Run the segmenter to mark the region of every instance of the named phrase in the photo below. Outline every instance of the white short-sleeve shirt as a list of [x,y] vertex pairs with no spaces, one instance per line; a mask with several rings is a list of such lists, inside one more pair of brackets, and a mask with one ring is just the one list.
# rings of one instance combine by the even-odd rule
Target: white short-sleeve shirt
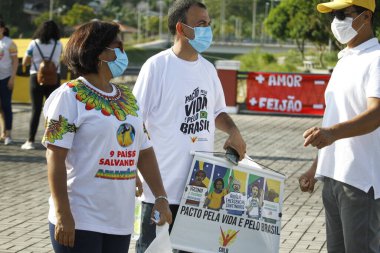
[[[177,57],[170,48],[152,57],[143,65],[135,85],[133,91],[141,107],[143,117],[155,151],[163,181],[170,204],[179,204],[182,196],[192,160],[191,151],[213,151],[214,147],[215,118],[226,108],[223,90],[214,66],[200,55],[196,61],[192,62],[186,61]],[[144,181],[143,201],[154,203],[154,197]]]
[[12,74],[13,69],[12,62],[12,58],[13,56],[17,56],[17,48],[13,41],[8,37],[4,36],[0,41],[0,80],[2,80],[11,76]]
[[[134,219],[135,181],[139,151],[151,147],[147,136],[136,100],[129,88],[112,84],[113,89],[112,93],[106,93],[96,88],[83,78],[79,78],[61,86],[52,93],[47,100],[43,109],[47,124],[43,140],[44,145],[54,145],[69,149],[66,160],[67,182],[68,195],[76,229],[112,234],[123,235],[131,234],[133,230]],[[51,197],[50,199],[49,222],[56,224],[55,206]]]
[[40,53],[36,45],[37,42],[45,59],[49,59],[53,52],[52,59],[52,60],[57,67],[57,73],[60,73],[60,60],[62,52],[62,43],[58,40],[55,48],[53,53],[54,46],[55,42],[54,40],[50,40],[49,43],[45,44],[41,43],[39,39],[37,39],[30,42],[26,52],[26,55],[30,57],[32,62],[30,68],[30,74],[34,74],[37,73],[36,67],[38,68],[39,64],[42,62],[43,58]]
[[[354,48],[346,48],[339,54],[341,57],[334,69],[325,93],[326,108],[322,123],[323,127],[328,127],[351,119],[367,110],[367,98],[373,97],[380,98],[380,47],[378,39],[374,38],[365,42]],[[350,138],[341,139],[332,144],[320,150],[318,156],[318,164],[316,174],[317,178],[329,177],[348,184],[366,192],[373,186],[375,194],[375,198],[380,198],[380,128],[367,134]]]

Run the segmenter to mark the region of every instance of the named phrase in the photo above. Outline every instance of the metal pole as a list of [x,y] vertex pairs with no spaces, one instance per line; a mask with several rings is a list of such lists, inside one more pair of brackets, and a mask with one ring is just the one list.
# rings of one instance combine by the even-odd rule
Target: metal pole
[[149,37],[148,36],[149,24],[150,17],[149,19],[150,15],[149,17],[150,9],[149,2],[147,2],[147,8],[145,14],[146,12],[145,23],[145,38]]
[[137,22],[137,41],[140,42],[142,33],[141,29],[142,29],[141,19],[142,13],[145,9],[145,11],[147,10],[147,6],[146,2],[139,2],[137,5],[137,15],[138,13]]
[[[263,20],[262,24],[261,35],[261,43],[264,43],[266,38],[265,39],[264,24],[264,20]],[[267,2],[265,4],[265,13],[264,18],[265,20],[267,18],[268,14],[269,4],[271,3]]]
[[240,40],[241,38],[242,23],[240,18],[236,17],[235,20],[235,39]]
[[225,0],[222,0],[221,3],[221,26],[220,33],[222,42],[223,41],[225,40],[225,25],[224,27],[225,19]]
[[165,3],[161,0],[159,2],[158,0],[159,8],[159,39],[162,39],[162,30],[163,14],[163,5]]
[[137,25],[137,42],[140,42],[141,32],[141,16],[140,9],[138,9],[137,12],[138,16]]
[[252,17],[252,40],[254,41],[256,37],[256,24],[257,8],[257,0],[253,0]]
[[53,0],[50,0],[49,16],[49,19],[52,20],[53,18]]

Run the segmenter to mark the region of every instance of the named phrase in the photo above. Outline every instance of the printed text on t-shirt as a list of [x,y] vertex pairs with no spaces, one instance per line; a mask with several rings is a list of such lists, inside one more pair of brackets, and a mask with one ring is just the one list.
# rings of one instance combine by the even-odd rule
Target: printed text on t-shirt
[[194,134],[205,130],[209,131],[209,125],[207,107],[207,91],[198,89],[200,88],[198,87],[189,95],[185,97],[185,112],[186,116],[183,123],[181,125],[180,130],[185,134]]

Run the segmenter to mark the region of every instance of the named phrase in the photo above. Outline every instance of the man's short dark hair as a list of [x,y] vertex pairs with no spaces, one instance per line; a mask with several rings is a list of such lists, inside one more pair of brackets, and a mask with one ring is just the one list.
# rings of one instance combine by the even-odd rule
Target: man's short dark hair
[[75,73],[80,75],[94,73],[98,73],[98,64],[99,60],[98,57],[103,51],[108,46],[115,40],[119,32],[119,25],[115,23],[99,21],[91,21],[80,26],[71,36],[66,46],[64,57],[64,61],[67,65],[69,69]]
[[168,28],[172,35],[176,35],[176,25],[178,22],[182,22],[186,24],[187,21],[186,16],[188,11],[191,6],[195,5],[202,8],[207,9],[205,5],[202,3],[196,0],[176,0],[173,4],[169,10],[168,17]]

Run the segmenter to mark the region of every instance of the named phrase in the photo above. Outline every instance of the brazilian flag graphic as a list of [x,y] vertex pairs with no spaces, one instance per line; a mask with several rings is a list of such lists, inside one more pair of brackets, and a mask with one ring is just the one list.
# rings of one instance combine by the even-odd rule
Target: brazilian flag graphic
[[208,115],[207,111],[200,111],[200,118],[203,119],[201,118],[207,119],[207,113]]

